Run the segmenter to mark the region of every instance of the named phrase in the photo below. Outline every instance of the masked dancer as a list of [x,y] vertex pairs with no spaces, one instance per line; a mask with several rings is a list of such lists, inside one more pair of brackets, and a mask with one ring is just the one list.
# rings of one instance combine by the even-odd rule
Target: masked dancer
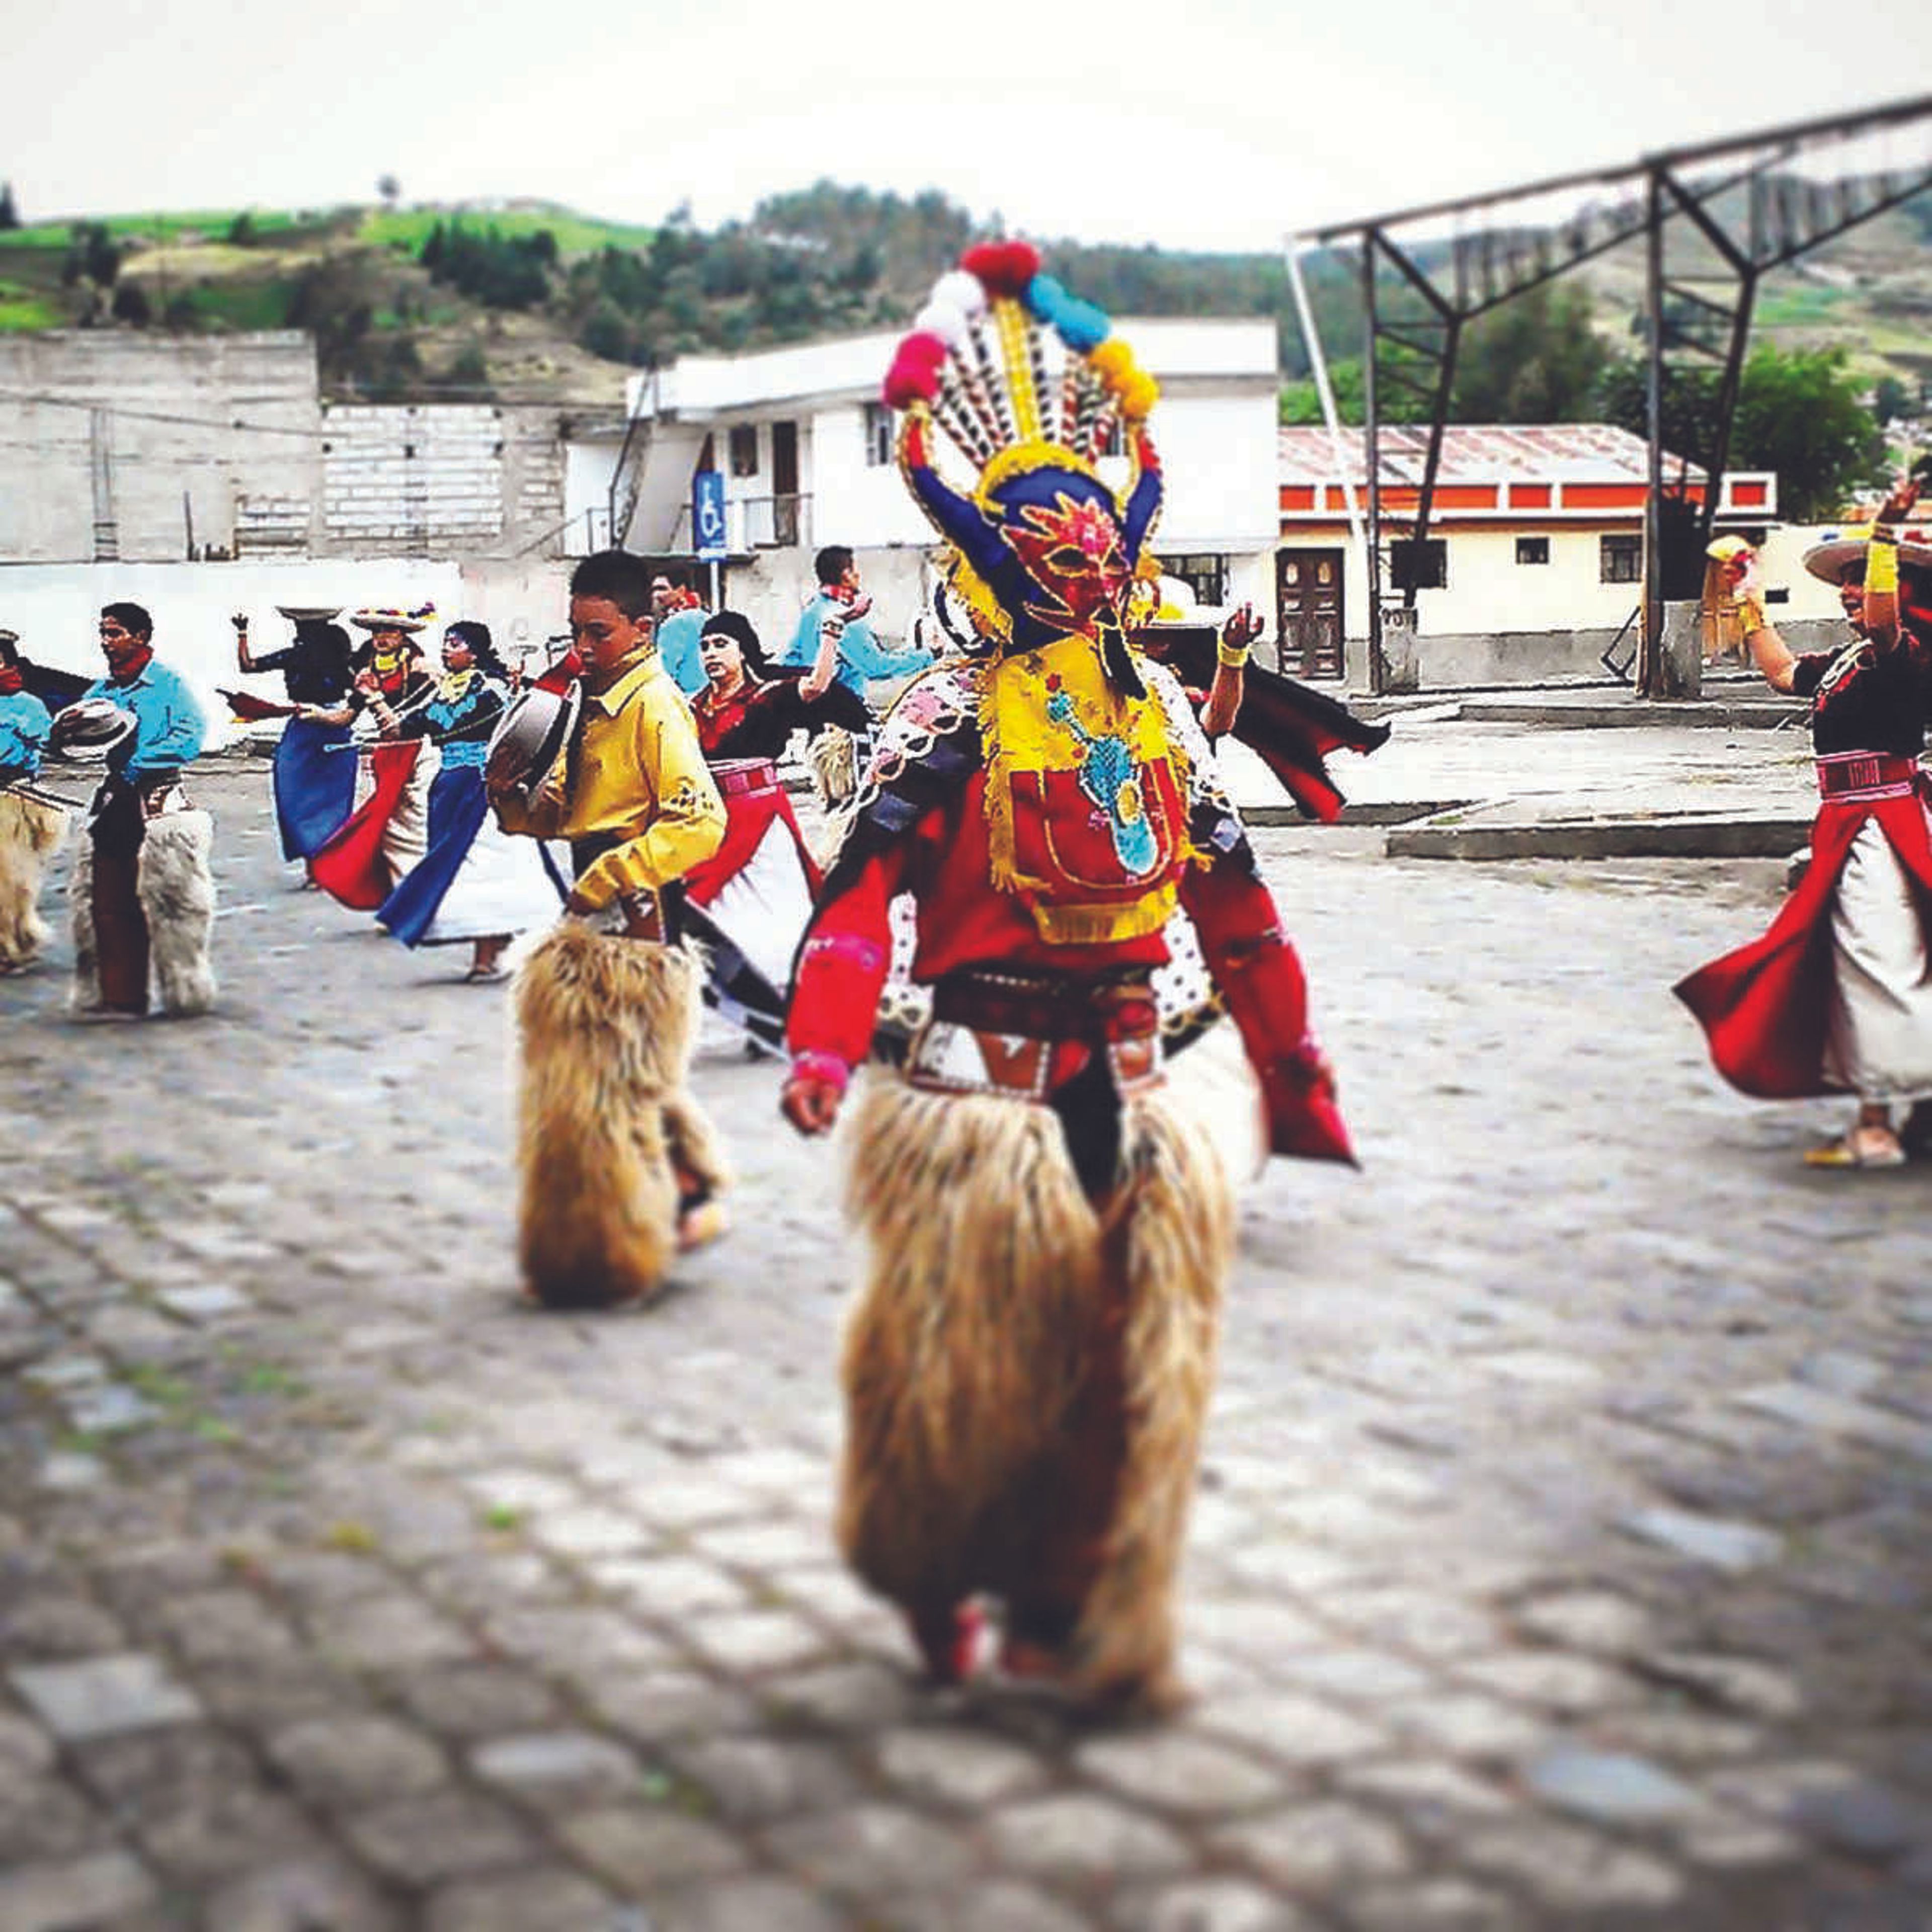
[[[1267,1099],[1274,1150],[1334,1160],[1352,1158],[1327,1065],[1309,1031],[1304,980],[1179,684],[1128,647],[1121,608],[1163,494],[1147,419],[1157,392],[1103,315],[1042,274],[1027,245],[976,248],[938,286],[888,374],[884,399],[901,412],[901,473],[952,553],[951,590],[970,616],[982,655],[927,671],[891,712],[800,956],[791,1004],[785,1114],[805,1132],[827,1130],[868,1048],[889,963],[890,903],[904,892],[917,908],[913,977],[931,988],[931,1011],[896,1075],[873,1069],[857,1106],[848,1201],[871,1245],[870,1272],[848,1328],[843,1369],[848,1421],[838,1518],[842,1544],[862,1580],[902,1608],[929,1670],[944,1681],[970,1668],[980,1597],[1002,1611],[1005,1666],[1089,1698],[1163,1704],[1175,1694],[1173,1595],[1234,1234],[1232,1189],[1210,1139],[1169,1102],[1153,976],[1168,956],[1162,933],[1178,907],[1190,916]],[[1117,494],[1097,466],[1117,427],[1130,454],[1130,482]],[[968,468],[959,484],[942,473],[941,432]]]
[[[1762,938],[1693,973],[1674,989],[1702,1024],[1716,1069],[1740,1091],[1763,1099],[1855,1094],[1858,1112],[1843,1136],[1807,1153],[1808,1163],[1837,1168],[1895,1167],[1908,1156],[1893,1115],[1896,1104],[1932,1096],[1932,977],[1928,967],[1932,916],[1932,838],[1928,838],[1928,782],[1919,765],[1932,704],[1932,549],[1899,542],[1899,526],[1918,494],[1907,482],[1882,505],[1868,542],[1829,541],[1806,553],[1806,568],[1838,585],[1854,634],[1836,651],[1794,655],[1766,617],[1754,552],[1734,538],[1714,545],[1744,641],[1772,688],[1809,699],[1820,800],[1804,877]],[[1925,1110],[1914,1108],[1907,1137],[1925,1152]]]
[[[700,994],[699,962],[676,941],[683,877],[716,852],[725,836],[725,809],[700,752],[689,708],[658,659],[652,629],[650,574],[634,555],[611,550],[585,559],[571,578],[571,625],[580,675],[565,697],[538,688],[525,694],[500,736],[485,776],[500,823],[507,832],[568,841],[574,875],[561,924],[535,946],[518,968],[513,992],[519,1052],[520,1256],[531,1296],[548,1306],[607,1306],[648,1300],[657,1293],[675,1255],[722,1232],[722,1150],[686,1083]],[[526,719],[538,720],[538,742],[523,760],[518,737]]]

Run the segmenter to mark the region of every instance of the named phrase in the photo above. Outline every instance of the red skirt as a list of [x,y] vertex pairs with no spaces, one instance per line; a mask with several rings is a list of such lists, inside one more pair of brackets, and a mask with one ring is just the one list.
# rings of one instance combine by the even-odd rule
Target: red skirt
[[710,904],[750,861],[775,824],[782,822],[788,829],[812,892],[816,893],[822,877],[810,854],[789,796],[778,778],[775,766],[767,760],[721,761],[710,768],[722,796],[727,816],[726,836],[716,854],[685,874],[684,883],[690,902],[700,908]]
[[[394,871],[384,851],[384,836],[411,778],[422,746],[419,740],[380,742],[371,748],[370,761],[374,788],[370,796],[310,859],[308,868],[315,883],[351,909],[373,911],[381,906],[396,882]],[[353,758],[353,752],[338,752],[332,755]]]
[[1918,896],[1921,922],[1932,944],[1932,832],[1929,832],[1924,782],[1912,795],[1822,804],[1813,826],[1810,867],[1768,930],[1760,939],[1699,969],[1673,988],[1705,1028],[1714,1065],[1726,1081],[1744,1093],[1768,1100],[1811,1097],[1840,1090],[1824,1073],[1834,988],[1833,902],[1852,842],[1864,824],[1876,819]]

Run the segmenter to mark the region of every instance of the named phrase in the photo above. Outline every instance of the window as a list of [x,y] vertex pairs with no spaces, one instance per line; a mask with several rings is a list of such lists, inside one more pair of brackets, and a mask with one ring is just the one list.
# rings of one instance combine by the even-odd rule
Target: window
[[1636,584],[1642,581],[1642,539],[1640,535],[1604,535],[1600,540],[1600,581],[1607,584]]
[[893,460],[892,412],[882,403],[868,403],[865,406],[864,428],[867,466],[872,467],[891,466]]
[[730,475],[740,478],[756,476],[759,470],[758,433],[756,424],[733,425],[728,433],[728,458]]
[[1216,554],[1191,554],[1161,556],[1162,573],[1186,584],[1193,592],[1196,602],[1204,607],[1218,608],[1227,601],[1228,560],[1225,555]]
[[1550,560],[1550,540],[1546,536],[1519,536],[1516,540],[1515,560],[1518,566],[1546,566]]
[[1419,544],[1413,539],[1396,539],[1390,546],[1390,583],[1396,591],[1448,587],[1446,540],[1426,538]]

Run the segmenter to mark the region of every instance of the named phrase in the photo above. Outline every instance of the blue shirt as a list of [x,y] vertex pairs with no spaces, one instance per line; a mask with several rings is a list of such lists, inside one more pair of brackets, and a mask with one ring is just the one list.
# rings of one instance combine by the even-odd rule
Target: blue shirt
[[184,680],[152,656],[139,676],[128,683],[104,678],[89,686],[83,698],[106,698],[135,716],[136,730],[109,755],[109,769],[126,778],[137,780],[177,770],[200,754],[205,741],[206,724],[203,713]]
[[0,782],[34,776],[40,769],[42,756],[52,730],[52,714],[41,700],[30,692],[0,696]]
[[424,706],[412,721],[406,735],[432,737],[440,742],[442,769],[480,768],[486,763],[490,732],[504,709],[508,696],[507,688],[500,681],[474,672],[460,694],[452,699],[440,694]]
[[[866,618],[848,620],[839,642],[834,679],[863,699],[868,680],[904,676],[929,664],[932,659],[915,646],[895,652],[880,642]],[[780,662],[786,666],[802,666],[809,669],[817,658],[823,617],[827,610],[841,614],[844,608],[838,601],[822,593],[806,608],[793,638]]]
[[700,655],[700,638],[710,613],[699,608],[680,610],[659,622],[655,632],[662,667],[688,698],[697,695],[707,684]]

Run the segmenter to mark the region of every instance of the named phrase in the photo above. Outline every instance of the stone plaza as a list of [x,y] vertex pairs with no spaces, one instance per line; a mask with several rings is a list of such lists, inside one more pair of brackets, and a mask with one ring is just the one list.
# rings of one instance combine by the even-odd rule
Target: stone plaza
[[830,1537],[838,1328],[858,1258],[840,1222],[838,1150],[798,1141],[777,1116],[778,1066],[708,1030],[694,1075],[740,1168],[730,1238],[687,1262],[658,1306],[606,1318],[535,1315],[514,1293],[506,996],[291,884],[276,856],[264,766],[212,762],[195,788],[218,814],[219,1011],[202,1022],[88,1028],[64,1017],[65,940],[0,997],[0,1932],[206,1927],[212,1932],[1432,1932],[1445,1928],[1913,1928],[1932,1925],[1932,1175],[1808,1172],[1798,1157],[1844,1106],[1754,1107],[1720,1086],[1670,983],[1768,921],[1784,878],[1774,859],[1454,864],[1384,857],[1378,833],[1265,828],[1256,838],[1311,980],[1363,1163],[1359,1173],[1276,1162],[1249,1184],[1183,1598],[1187,1711],[1157,1725],[1099,1724],[998,1681],[944,1694],[921,1686],[896,1618],[846,1577]]

